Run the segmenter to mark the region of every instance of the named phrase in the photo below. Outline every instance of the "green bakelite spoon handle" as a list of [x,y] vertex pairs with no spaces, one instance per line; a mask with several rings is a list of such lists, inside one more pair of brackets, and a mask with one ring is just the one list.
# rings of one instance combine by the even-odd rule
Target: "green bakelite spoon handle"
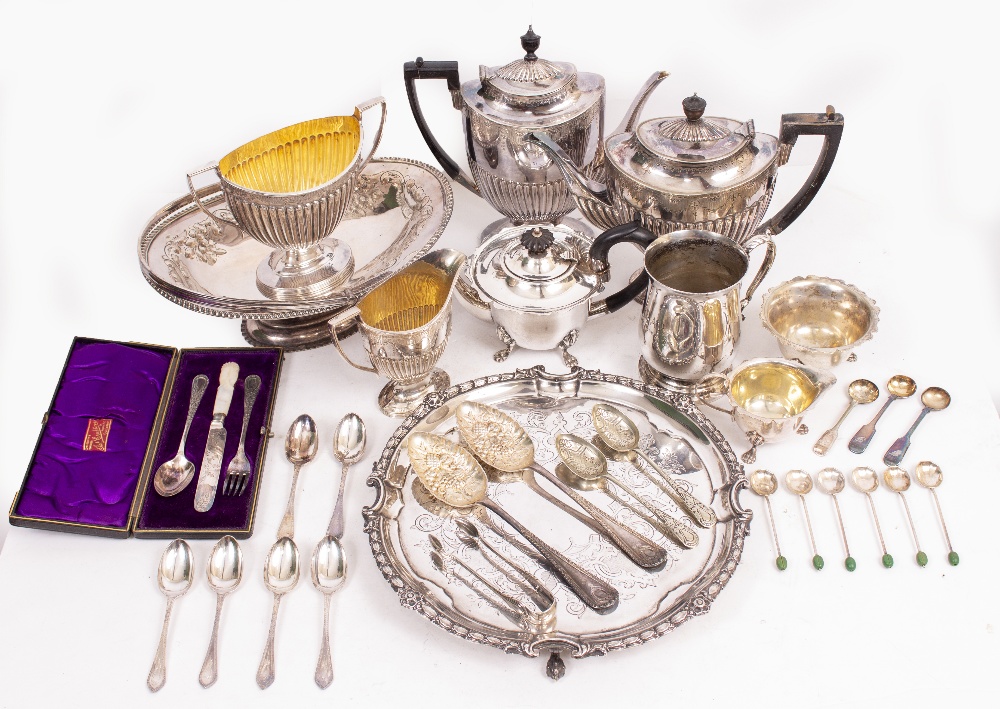
[[783,571],[787,569],[787,559],[783,556],[778,556],[776,560],[776,565],[779,570]]
[[926,567],[928,560],[927,554],[921,551],[918,551],[916,558],[917,563],[922,567]]
[[857,566],[856,561],[853,557],[848,556],[845,560],[845,568],[850,572],[855,571]]
[[885,568],[892,568],[894,562],[893,557],[887,553],[882,556],[882,563]]
[[816,570],[822,570],[824,566],[824,561],[822,557],[818,554],[813,557],[812,561],[813,565]]
[[957,552],[951,551],[948,556],[949,563],[953,566],[957,566],[959,563],[959,556]]

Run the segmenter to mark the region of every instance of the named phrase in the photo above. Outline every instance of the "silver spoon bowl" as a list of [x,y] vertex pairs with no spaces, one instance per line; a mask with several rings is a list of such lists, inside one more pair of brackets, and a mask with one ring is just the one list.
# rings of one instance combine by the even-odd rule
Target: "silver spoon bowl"
[[347,572],[347,561],[341,543],[336,537],[327,535],[317,544],[314,550],[311,563],[311,573],[313,584],[324,595],[324,621],[322,646],[314,677],[316,684],[325,689],[333,682],[333,670],[330,640],[330,606],[332,595],[340,589],[346,580]]
[[179,539],[170,543],[162,554],[158,569],[158,586],[167,599],[166,609],[158,647],[147,680],[147,687],[154,693],[164,686],[166,679],[166,644],[170,617],[174,601],[188,591],[193,581],[193,556],[191,548],[185,541]]
[[239,544],[233,536],[226,535],[217,542],[210,555],[206,573],[209,585],[216,592],[217,598],[215,618],[210,642],[199,677],[200,684],[206,688],[214,685],[218,675],[218,638],[222,608],[225,597],[237,589],[241,582],[243,570],[243,557]]

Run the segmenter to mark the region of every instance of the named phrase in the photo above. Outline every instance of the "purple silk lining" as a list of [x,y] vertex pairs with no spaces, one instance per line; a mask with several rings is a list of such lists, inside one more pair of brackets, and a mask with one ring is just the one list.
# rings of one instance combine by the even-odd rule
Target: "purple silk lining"
[[[125,529],[173,353],[170,349],[80,338],[76,339],[15,512],[21,517]],[[203,372],[210,380],[192,423],[184,452],[200,471],[222,365],[233,360],[241,366],[225,426],[227,434],[219,492],[212,509],[202,514],[192,508],[199,473],[181,493],[169,498],[160,497],[149,483],[136,528],[146,530],[239,530],[248,528],[256,485],[255,472],[263,439],[261,429],[266,422],[280,357],[278,350],[259,349],[189,350],[182,352],[151,472],[176,454],[187,412],[193,378]],[[263,380],[247,429],[245,447],[252,469],[246,492],[237,498],[220,495],[227,465],[236,453],[243,416],[243,383],[249,374],[257,374]],[[112,420],[106,451],[83,451],[83,440],[91,418]]]

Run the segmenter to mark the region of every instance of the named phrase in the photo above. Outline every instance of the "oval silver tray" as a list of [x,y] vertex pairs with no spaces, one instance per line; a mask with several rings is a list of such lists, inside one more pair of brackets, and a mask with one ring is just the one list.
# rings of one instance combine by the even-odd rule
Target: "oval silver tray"
[[[356,269],[341,291],[322,299],[283,302],[268,299],[256,289],[256,267],[272,250],[248,236],[232,244],[221,243],[218,228],[187,195],[168,204],[153,216],[140,235],[138,252],[141,271],[149,284],[165,298],[186,308],[217,317],[245,319],[244,334],[252,344],[282,345],[293,349],[327,343],[323,336],[327,317],[357,302],[361,297],[429,251],[449,223],[453,207],[452,188],[443,173],[427,164],[403,158],[373,159],[362,173],[347,213],[333,236],[351,247]],[[228,214],[225,197],[216,185],[199,190],[199,196],[212,211]]]
[[[751,514],[739,505],[739,492],[746,484],[743,469],[725,438],[687,397],[666,392],[630,378],[577,368],[570,374],[549,374],[540,366],[462,383],[429,397],[390,437],[367,482],[377,490],[376,503],[364,509],[365,524],[375,561],[402,603],[456,636],[533,658],[548,649],[547,673],[557,679],[565,670],[562,651],[576,658],[601,655],[662,636],[694,616],[705,614],[739,564]],[[593,438],[591,407],[598,402],[612,403],[627,413],[640,429],[642,449],[673,474],[673,479],[714,510],[719,520],[713,529],[695,528],[701,539],[695,549],[683,550],[622,505],[598,491],[581,493],[603,510],[654,540],[668,551],[670,559],[661,571],[649,572],[633,564],[605,539],[541,498],[520,481],[491,479],[488,494],[539,536],[585,568],[608,580],[620,592],[620,605],[610,614],[600,615],[584,606],[550,571],[510,543],[513,531],[498,519],[494,522],[509,535],[501,539],[480,524],[481,533],[508,555],[533,572],[557,598],[556,625],[552,632],[534,633],[515,625],[471,589],[445,576],[431,563],[429,533],[438,536],[451,553],[515,596],[518,590],[484,561],[479,553],[464,548],[456,537],[455,516],[489,514],[484,510],[474,513],[447,507],[431,499],[409,465],[405,441],[410,432],[426,431],[454,437],[456,407],[465,400],[497,406],[518,420],[533,440],[538,464],[556,470],[555,434],[563,432]],[[640,496],[690,525],[675,503],[627,463],[609,461],[609,469],[633,485]],[[540,477],[540,484],[569,501]]]

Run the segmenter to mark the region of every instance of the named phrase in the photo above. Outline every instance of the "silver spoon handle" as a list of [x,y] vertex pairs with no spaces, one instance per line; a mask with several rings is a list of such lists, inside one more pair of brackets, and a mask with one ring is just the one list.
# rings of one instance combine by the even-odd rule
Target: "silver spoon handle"
[[890,395],[886,401],[870,422],[861,427],[852,438],[848,444],[848,448],[852,453],[859,454],[863,453],[866,449],[875,433],[877,423],[890,404],[898,398],[894,396]]
[[327,535],[337,539],[341,539],[345,530],[344,515],[344,492],[347,472],[350,467],[350,463],[342,463],[341,468],[341,475],[336,503],[328,528]]
[[907,519],[909,524],[914,541],[916,549],[918,553],[922,550],[918,539],[917,534],[905,496],[901,493],[897,493],[902,501]]
[[541,475],[563,492],[584,509],[591,517],[573,515],[589,526],[600,534],[604,534],[633,561],[642,568],[657,568],[663,566],[668,558],[667,552],[647,538],[640,535],[611,517],[564,483],[548,470],[536,464],[530,467],[531,470]]
[[[514,624],[519,627],[523,627],[525,620],[524,616],[520,613],[516,613],[506,606],[499,604],[489,597],[482,595],[472,582],[457,573],[452,569],[451,576],[459,581]],[[441,571],[445,572],[443,566]]]
[[883,556],[887,554],[887,550],[877,514],[871,494],[866,492],[865,494],[870,505],[880,543],[883,554]]
[[487,579],[453,555],[449,555],[453,563],[458,564],[481,583],[503,603],[515,618],[519,618],[515,622],[519,625],[523,624],[526,610],[521,606],[519,602],[504,592]]
[[248,425],[254,404],[261,385],[261,380],[259,376],[255,375],[249,375],[244,382],[244,414],[238,447],[239,452],[244,452],[245,437]]
[[490,499],[484,499],[480,504],[496,514],[511,526],[537,549],[576,595],[589,607],[598,612],[609,612],[618,606],[619,595],[616,589],[605,581],[584,570],[544,542],[522,525],[505,510]]
[[[713,510],[689,493],[679,488],[664,470],[644,453],[637,450],[639,456],[662,477],[662,481],[668,486],[669,490],[665,488],[654,478],[649,478],[665,492],[673,497],[691,516],[695,523],[704,528],[710,528],[716,524],[717,518]],[[642,471],[641,467],[635,466],[638,470]]]
[[225,594],[217,594],[217,603],[212,634],[206,655],[199,676],[199,681],[202,687],[207,688],[211,686],[216,682],[218,674],[218,638],[221,615]]
[[775,550],[779,558],[782,556],[778,539],[778,536],[774,519],[772,507],[770,502],[769,495],[764,495],[765,500],[775,545]]
[[822,434],[813,447],[813,452],[818,455],[825,455],[836,440],[838,436],[840,426],[857,403],[852,400],[834,426]]
[[294,528],[294,507],[297,488],[297,480],[301,466],[301,464],[294,464],[293,473],[290,492],[285,512],[278,529],[277,536],[279,539],[285,537],[293,540]]
[[275,678],[275,635],[281,594],[275,593],[268,637],[265,646],[264,652],[261,659],[256,676],[256,682],[261,689],[265,689],[271,685]]
[[954,552],[943,514],[936,491],[930,487],[930,491],[935,504],[942,527],[948,548],[950,552]]
[[[474,545],[471,541],[462,540],[465,546],[479,550],[481,555],[499,572],[520,588],[540,610],[545,610],[551,606],[554,600],[550,593],[543,587],[523,568],[501,554],[481,537]],[[515,570],[513,574],[499,564],[486,554],[486,549],[506,565]]]
[[815,542],[811,521],[805,501],[804,496],[798,495],[803,509],[811,546],[814,556],[814,557],[819,556]]
[[168,597],[163,624],[157,650],[147,680],[147,685],[151,692],[156,692],[164,686],[166,679],[166,648],[169,622],[174,601],[174,597]]
[[187,416],[177,452],[181,455],[184,451],[189,430],[201,401],[209,383],[209,379],[206,375],[200,374],[193,379]]
[[832,495],[841,532],[845,550],[847,557],[851,557],[850,551],[846,534],[846,530],[844,525],[840,507],[836,495]]
[[645,502],[633,489],[612,475],[607,476],[612,482],[647,509],[656,517],[667,531],[666,533],[686,548],[694,548],[699,543],[699,537],[696,532],[665,512],[654,506]]
[[919,415],[910,428],[902,437],[898,438],[886,452],[883,458],[883,462],[889,466],[898,465],[907,451],[910,444],[910,440],[912,435],[919,424],[931,409],[924,407]]
[[332,657],[330,639],[330,616],[331,598],[332,594],[328,593],[324,593],[324,615],[322,645],[315,672],[314,679],[317,685],[321,688],[325,689],[333,682],[333,672]]

